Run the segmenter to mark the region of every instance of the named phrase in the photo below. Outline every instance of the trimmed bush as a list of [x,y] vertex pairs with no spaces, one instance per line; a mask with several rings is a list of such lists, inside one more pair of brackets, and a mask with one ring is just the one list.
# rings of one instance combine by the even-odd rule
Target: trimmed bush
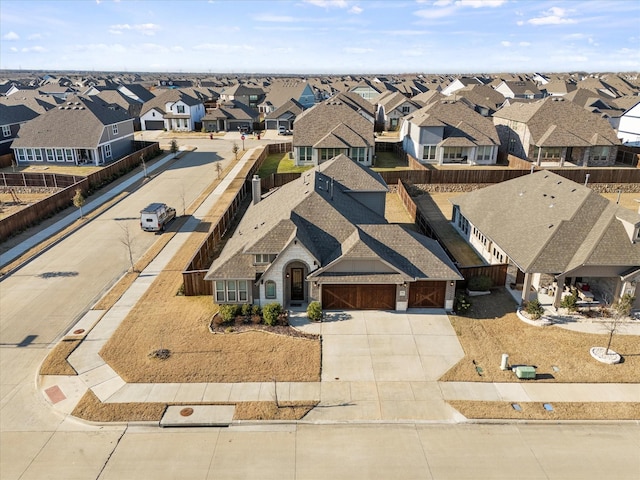
[[260,305],[252,305],[252,307],[251,314],[254,316],[261,316],[262,312]]
[[272,326],[276,325],[280,315],[282,312],[282,307],[279,303],[275,302],[274,303],[270,303],[266,305],[263,309],[263,318],[266,325]]
[[238,305],[230,304],[224,304],[219,306],[219,313],[222,318],[223,323],[230,323],[234,321],[236,316],[238,315],[239,309]]
[[490,289],[493,285],[493,281],[489,276],[480,276],[472,277],[467,284],[467,288],[471,291],[486,291]]
[[528,302],[525,307],[526,312],[532,319],[536,320],[540,318],[544,312],[544,309],[538,300],[535,299]]
[[463,314],[467,312],[471,309],[471,303],[467,296],[463,294],[457,294],[454,300],[454,308],[455,312],[459,314]]
[[321,321],[322,317],[322,308],[320,302],[316,301],[312,301],[314,302],[310,302],[307,308],[307,315],[310,321],[316,322]]
[[575,312],[577,309],[577,304],[578,298],[577,291],[573,290],[571,294],[562,298],[560,306],[567,309],[570,312]]
[[243,304],[241,307],[240,312],[241,310],[241,315],[247,317],[251,315],[252,309],[252,305],[248,304]]

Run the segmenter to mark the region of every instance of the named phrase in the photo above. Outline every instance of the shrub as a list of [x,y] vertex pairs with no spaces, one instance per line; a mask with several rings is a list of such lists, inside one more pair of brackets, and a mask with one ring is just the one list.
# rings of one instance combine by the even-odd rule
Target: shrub
[[481,276],[472,277],[468,282],[467,288],[472,291],[486,291],[490,289],[493,285],[493,281],[490,277],[481,275]]
[[322,308],[320,302],[316,301],[309,302],[307,309],[307,315],[310,321],[319,322],[322,318]]
[[225,305],[220,305],[219,309],[219,313],[224,323],[230,323],[234,321],[237,315],[239,310],[238,305],[230,304],[223,304]]
[[174,154],[178,152],[178,145],[176,140],[174,139],[173,139],[170,144],[170,152]]
[[261,316],[262,312],[260,305],[252,305],[251,314],[255,316]]
[[536,320],[540,318],[544,312],[544,309],[538,300],[535,299],[528,302],[525,307],[525,310],[529,315],[532,319]]
[[577,291],[573,290],[571,294],[566,296],[562,298],[560,306],[567,309],[570,312],[575,312],[577,309],[577,304],[578,298]]
[[633,305],[635,301],[635,297],[628,293],[625,293],[614,305],[614,309],[620,317],[625,317],[630,315]]
[[248,304],[243,304],[240,309],[241,315],[247,317],[251,315],[252,309],[252,305]]
[[282,307],[279,303],[275,302],[274,303],[270,303],[266,305],[263,309],[263,315],[264,321],[266,325],[272,326],[276,325],[279,317],[282,312]]
[[471,307],[471,303],[469,299],[463,294],[458,294],[454,300],[454,309],[458,314],[462,314],[468,312]]

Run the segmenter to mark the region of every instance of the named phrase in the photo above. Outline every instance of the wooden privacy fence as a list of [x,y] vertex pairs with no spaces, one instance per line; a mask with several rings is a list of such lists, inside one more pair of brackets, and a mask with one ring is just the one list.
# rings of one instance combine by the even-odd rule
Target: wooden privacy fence
[[291,142],[287,144],[272,144],[265,146],[254,160],[244,177],[236,178],[230,185],[227,191],[236,189],[236,193],[223,213],[215,223],[182,272],[185,296],[208,295],[213,295],[213,282],[205,281],[204,278],[218,251],[219,244],[233,223],[234,219],[240,212],[244,199],[251,190],[251,180],[254,174],[258,171],[268,154],[281,152],[271,150],[274,145],[287,145],[291,146]]
[[0,243],[15,234],[72,205],[75,192],[79,187],[85,197],[92,191],[137,167],[140,163],[140,156],[145,155],[148,159],[154,156],[160,151],[158,143],[148,143],[145,147],[85,177],[73,175],[49,173],[31,172],[8,173],[0,172],[0,186],[9,187],[34,187],[61,188],[64,189],[35,203],[5,218],[0,221]]
[[14,159],[14,157],[13,153],[7,153],[9,154],[0,155],[0,168],[10,167],[13,163]]
[[491,278],[494,286],[502,286],[506,285],[507,271],[508,264],[495,264],[491,265],[487,265],[467,267],[458,267],[458,269],[464,278],[464,282],[458,282],[459,287],[464,288],[469,280],[474,277],[481,276],[486,276]]

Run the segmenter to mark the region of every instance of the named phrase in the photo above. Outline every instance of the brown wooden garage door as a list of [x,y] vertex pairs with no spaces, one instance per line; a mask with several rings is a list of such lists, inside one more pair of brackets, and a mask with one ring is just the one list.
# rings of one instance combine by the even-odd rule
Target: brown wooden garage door
[[415,282],[410,284],[409,291],[409,308],[444,308],[446,292],[446,281],[422,281],[420,282]]
[[395,310],[396,286],[386,284],[364,285],[336,284],[334,285],[328,284],[322,285],[322,305],[323,309],[365,309],[388,310]]

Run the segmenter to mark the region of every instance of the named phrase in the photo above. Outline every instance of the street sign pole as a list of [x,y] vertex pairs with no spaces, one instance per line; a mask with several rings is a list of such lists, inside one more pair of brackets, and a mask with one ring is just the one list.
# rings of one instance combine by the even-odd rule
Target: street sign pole
[[244,145],[245,135],[243,134],[241,135],[242,145],[242,149],[244,152],[245,148]]

